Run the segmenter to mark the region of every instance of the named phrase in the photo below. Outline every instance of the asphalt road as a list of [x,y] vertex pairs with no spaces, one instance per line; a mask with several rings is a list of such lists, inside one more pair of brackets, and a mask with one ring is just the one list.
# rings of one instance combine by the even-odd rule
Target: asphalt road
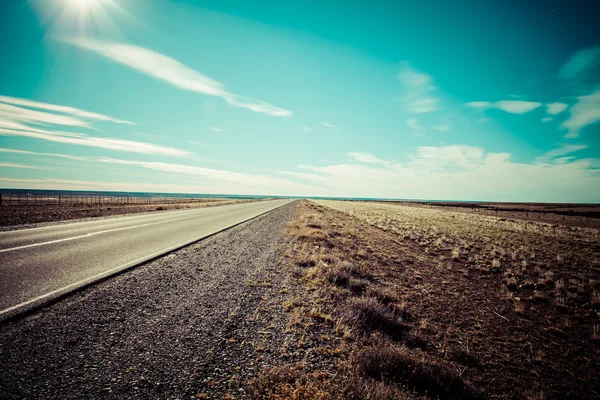
[[36,306],[83,286],[200,239],[284,205],[292,201],[286,199],[247,203],[180,211],[171,211],[141,215],[134,215],[91,221],[4,232],[0,232],[0,319]]

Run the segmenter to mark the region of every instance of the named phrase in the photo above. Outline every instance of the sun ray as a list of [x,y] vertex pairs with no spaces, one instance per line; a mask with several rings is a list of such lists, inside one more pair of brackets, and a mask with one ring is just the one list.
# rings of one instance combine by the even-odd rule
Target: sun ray
[[48,26],[47,32],[48,36],[81,36],[98,35],[116,37],[122,37],[121,31],[119,27],[119,17],[137,21],[122,5],[128,0],[32,0],[34,9],[40,17],[42,25]]

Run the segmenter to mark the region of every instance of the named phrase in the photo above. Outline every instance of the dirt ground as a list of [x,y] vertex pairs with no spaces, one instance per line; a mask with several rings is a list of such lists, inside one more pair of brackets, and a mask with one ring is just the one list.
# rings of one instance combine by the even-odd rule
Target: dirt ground
[[590,204],[559,204],[537,203],[475,203],[453,202],[386,202],[390,204],[407,205],[417,207],[423,207],[438,208],[456,212],[461,212],[479,215],[492,216],[508,219],[515,219],[577,227],[586,227],[600,229],[600,205]]
[[[451,221],[458,216],[434,210],[434,215],[417,214],[419,226],[407,220],[413,214],[384,213],[371,203],[333,202],[323,201],[316,205],[306,202],[300,210],[305,216],[297,217],[295,261],[302,272],[298,273],[315,294],[321,313],[331,314],[332,326],[340,330],[348,329],[353,342],[347,356],[347,369],[361,372],[392,388],[408,388],[420,395],[446,398],[553,399],[592,399],[600,397],[600,355],[598,282],[600,277],[598,236],[584,230],[556,232],[544,225],[524,231],[522,226],[503,226],[498,221],[474,220],[470,222],[478,229],[470,236],[471,226],[464,220]],[[489,245],[496,237],[505,250]],[[518,250],[513,254],[509,245],[513,239]],[[396,372],[407,369],[413,373],[405,375]],[[375,314],[380,320],[369,320]]]
[[298,201],[76,294],[33,315],[0,326],[0,398],[166,398],[332,399],[595,399],[600,397],[600,295],[600,244],[597,229],[508,220],[498,217],[440,210],[418,210],[374,203]]

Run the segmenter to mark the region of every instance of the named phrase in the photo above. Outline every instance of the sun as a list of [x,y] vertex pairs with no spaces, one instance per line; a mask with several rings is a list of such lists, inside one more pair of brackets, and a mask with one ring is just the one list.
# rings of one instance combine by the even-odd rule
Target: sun
[[68,0],[69,3],[78,7],[92,7],[96,5],[101,1],[99,0]]
[[99,35],[112,35],[117,36],[121,34],[119,25],[137,20],[125,8],[132,0],[28,0],[40,18],[42,23],[46,28],[48,37],[65,37]]

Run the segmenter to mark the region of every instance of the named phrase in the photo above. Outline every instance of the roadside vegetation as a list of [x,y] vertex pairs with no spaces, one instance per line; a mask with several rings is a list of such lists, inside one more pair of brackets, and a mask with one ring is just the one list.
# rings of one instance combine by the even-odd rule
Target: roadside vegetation
[[597,398],[600,392],[597,376],[600,363],[599,329],[600,289],[599,235],[596,229],[564,226],[425,208],[373,203],[302,201],[286,231],[290,240],[284,266],[289,273],[289,287],[296,287],[282,306],[289,313],[285,353],[287,362],[266,369],[247,386],[251,398],[291,399],[314,398],[318,399],[505,398],[512,399],[571,398]]

